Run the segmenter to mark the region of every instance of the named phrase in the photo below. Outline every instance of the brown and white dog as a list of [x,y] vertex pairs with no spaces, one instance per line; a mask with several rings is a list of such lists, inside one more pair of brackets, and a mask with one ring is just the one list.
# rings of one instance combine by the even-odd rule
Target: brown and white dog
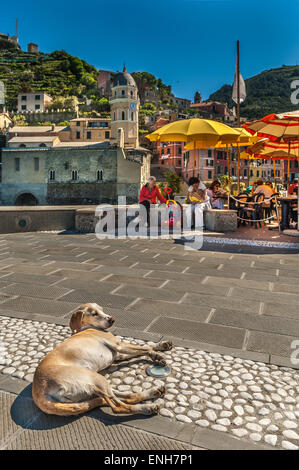
[[150,414],[159,412],[159,406],[155,403],[143,404],[138,403],[152,398],[164,396],[165,387],[154,388],[144,392],[138,393],[121,392],[114,390],[106,379],[99,372],[110,366],[114,361],[125,360],[148,355],[156,364],[165,365],[164,358],[156,352],[170,350],[173,346],[171,342],[160,342],[154,347],[133,345],[122,341],[106,330],[114,324],[114,318],[104,313],[101,307],[96,304],[92,303],[83,305],[71,317],[70,326],[74,335],[60,344],[43,359],[36,369],[33,380],[32,393],[35,404],[45,413],[65,416],[81,414],[97,407],[109,405],[115,413],[133,413]]

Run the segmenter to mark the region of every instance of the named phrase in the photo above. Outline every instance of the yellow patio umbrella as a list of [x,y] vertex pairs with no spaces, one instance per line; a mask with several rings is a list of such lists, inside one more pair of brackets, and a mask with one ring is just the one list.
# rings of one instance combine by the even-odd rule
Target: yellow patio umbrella
[[207,148],[215,146],[220,142],[229,144],[233,142],[236,142],[240,135],[240,132],[220,122],[212,120],[196,118],[191,119],[181,120],[167,124],[150,134],[146,136],[152,142],[158,141],[167,142],[171,141],[188,142],[192,142],[193,144],[194,155],[193,164],[193,173],[195,170],[195,156],[196,144],[200,145],[200,148]]

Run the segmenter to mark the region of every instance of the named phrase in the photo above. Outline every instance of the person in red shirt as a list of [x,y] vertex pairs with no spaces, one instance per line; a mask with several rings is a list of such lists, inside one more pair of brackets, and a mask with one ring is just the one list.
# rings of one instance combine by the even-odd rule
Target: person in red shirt
[[294,194],[298,194],[298,180],[299,179],[295,178],[292,183],[289,187],[289,193],[290,195]]
[[147,214],[147,225],[149,225],[150,217],[150,208],[152,204],[156,204],[157,202],[157,198],[162,203],[166,203],[166,199],[162,196],[157,186],[156,185],[156,178],[152,176],[150,176],[146,184],[141,188],[139,196],[139,204],[142,205],[146,208]]

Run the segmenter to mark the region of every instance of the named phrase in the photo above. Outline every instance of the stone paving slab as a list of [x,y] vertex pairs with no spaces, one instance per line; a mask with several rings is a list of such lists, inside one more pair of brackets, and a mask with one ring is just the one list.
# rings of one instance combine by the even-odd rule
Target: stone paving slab
[[[212,276],[206,276],[204,284],[209,287],[207,289],[209,293],[212,286],[227,286],[228,288],[235,287],[240,287],[248,289],[250,293],[252,289],[258,289],[264,291],[270,291],[270,287],[271,283],[269,282],[264,282],[244,279],[230,278],[226,278],[228,277],[223,278]],[[275,291],[275,288],[272,289]]]
[[265,315],[256,315],[244,312],[242,310],[236,311],[225,309],[216,309],[210,318],[209,323],[212,323],[248,329],[246,330],[267,331],[273,333],[282,334],[292,336],[294,332],[299,331],[299,319],[296,320]]
[[106,281],[101,282],[98,280],[96,281],[77,278],[60,278],[60,281],[55,284],[55,287],[60,287],[58,288],[64,287],[68,291],[77,289],[82,291],[83,288],[87,293],[97,294],[105,294],[110,292],[121,286],[121,283],[114,282],[110,282],[111,277]]
[[166,288],[160,289],[145,286],[141,286],[129,284],[130,285],[123,285],[117,290],[116,295],[123,295],[125,294],[146,299],[153,299],[166,301],[171,302],[179,302],[183,296],[185,292],[175,289],[176,290]]
[[293,351],[291,345],[293,341],[298,341],[298,336],[287,336],[254,331],[250,331],[249,339],[247,345],[247,350],[263,352],[270,352],[268,353],[290,358]]
[[148,331],[156,332],[160,332],[165,335],[168,334],[175,337],[179,337],[183,339],[187,339],[199,341],[242,349],[245,337],[245,330],[238,328],[229,328],[224,326],[188,321],[167,317],[160,317],[153,323],[151,325]]
[[[279,303],[280,304],[270,303],[265,303],[263,309],[263,313],[264,315],[275,316],[282,318],[298,320],[298,306],[296,305],[286,305]],[[294,333],[298,334],[299,332],[297,331]]]
[[7,287],[2,288],[2,292],[11,295],[18,295],[23,296],[40,298],[49,299],[57,299],[70,292],[70,288],[63,288],[54,286],[54,287],[45,286],[41,285],[25,283],[14,283]]
[[260,301],[251,300],[243,300],[242,298],[230,296],[231,297],[223,297],[215,296],[207,294],[188,293],[188,291],[182,300],[182,303],[188,305],[190,304],[195,305],[206,305],[212,308],[220,308],[222,307],[227,309],[238,310],[242,309],[245,312],[259,313],[260,309]]
[[80,290],[78,289],[60,298],[58,302],[63,304],[73,303],[77,302],[79,305],[92,302],[100,305],[104,307],[120,307],[124,308],[131,304],[135,299],[135,297],[116,295],[109,294],[109,292],[103,293],[92,293],[88,291],[82,289]]
[[21,273],[17,273],[6,271],[1,271],[0,274],[1,281],[0,282],[0,288],[3,281],[10,284],[15,283],[29,283],[43,285],[50,285],[62,279],[58,276],[40,275],[28,274],[25,276]]
[[237,287],[234,287],[231,295],[238,298],[246,299],[264,302],[269,303],[283,304],[287,309],[289,305],[290,306],[299,306],[299,296],[294,293],[286,293],[280,292],[278,293],[273,291],[271,292],[262,292],[261,290],[253,289],[249,289]]
[[194,306],[190,305],[187,309],[186,306],[182,304],[171,303],[162,301],[158,301],[149,299],[141,299],[130,306],[129,311],[138,311],[142,313],[146,316],[154,312],[156,315],[156,317],[161,316],[167,316],[171,318],[183,318],[186,320],[192,320],[200,322],[205,322],[208,318],[211,312],[211,308],[206,306]]
[[48,314],[56,316],[64,315],[75,310],[81,303],[81,301],[77,302],[75,301],[71,302],[65,301],[56,301],[45,299],[22,296],[16,298],[11,300],[7,300],[1,305],[6,309],[11,310],[15,310],[32,314]]

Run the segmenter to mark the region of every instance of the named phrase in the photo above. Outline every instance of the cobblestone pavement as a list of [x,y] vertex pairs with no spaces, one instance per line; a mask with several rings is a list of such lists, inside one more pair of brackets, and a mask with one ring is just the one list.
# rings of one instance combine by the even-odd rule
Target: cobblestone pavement
[[[241,359],[215,353],[209,353],[188,348],[176,347],[171,351],[164,353],[168,364],[172,369],[172,374],[165,379],[158,380],[148,376],[145,371],[148,360],[134,360],[129,363],[120,363],[112,366],[103,373],[114,388],[123,391],[139,392],[154,386],[166,385],[167,392],[164,398],[159,400],[161,406],[160,414],[171,419],[229,433],[240,438],[247,438],[255,442],[264,442],[278,448],[298,449],[299,441],[298,427],[299,409],[298,387],[299,383],[299,373],[292,369]],[[70,336],[70,328],[34,321],[0,317],[0,372],[32,381],[35,368],[41,359],[60,342]],[[132,344],[145,344],[144,341],[131,338],[122,338]]]
[[[93,234],[83,235],[38,233],[0,235],[0,373],[30,382],[36,366],[43,356],[70,334],[68,326],[70,315],[81,303],[96,302],[116,318],[116,325],[111,331],[131,342],[158,341],[162,338],[172,339],[176,347],[166,355],[172,370],[171,376],[164,380],[168,392],[161,402],[161,415],[171,421],[189,424],[196,428],[210,430],[218,434],[237,437],[249,443],[266,444],[275,448],[296,449],[299,445],[298,418],[298,372],[290,359],[293,341],[299,338],[298,294],[299,272],[298,254],[295,250],[215,245],[209,243],[198,252],[185,250],[184,246],[169,240],[97,240]],[[136,391],[150,386],[155,379],[145,376],[145,360],[129,365],[123,364],[106,372],[114,387]]]

